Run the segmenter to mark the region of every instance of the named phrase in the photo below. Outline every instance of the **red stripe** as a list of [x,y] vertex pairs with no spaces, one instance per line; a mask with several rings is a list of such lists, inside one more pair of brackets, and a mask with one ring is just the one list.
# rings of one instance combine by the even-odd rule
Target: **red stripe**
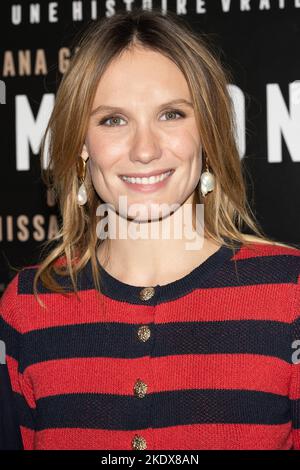
[[233,260],[253,258],[263,256],[289,255],[290,256],[300,256],[300,250],[293,247],[292,248],[288,247],[284,247],[277,245],[273,245],[269,243],[265,244],[266,243],[254,243],[251,249],[245,246],[243,246],[241,250],[238,251],[232,259]]
[[[133,306],[105,297],[95,290],[78,291],[81,302],[77,300],[74,295],[68,298],[54,293],[40,294],[40,298],[45,304],[48,309],[44,309],[38,305],[33,295],[29,294],[19,295],[20,304],[23,304],[22,315],[18,320],[23,332],[26,332],[38,329],[77,324],[94,323],[116,321],[123,321],[131,323],[128,319],[128,312],[132,313]],[[149,322],[153,320],[153,307],[145,305],[134,305],[135,313],[132,323]]]
[[36,432],[35,441],[35,449],[60,450],[132,450],[132,440],[136,434],[146,439],[147,450],[250,450],[286,450],[291,448],[293,444],[290,423],[281,425],[213,424],[199,424],[161,428],[132,431],[98,430],[71,428],[51,429]]
[[[230,287],[199,289],[186,296],[173,301],[157,305],[155,311],[155,323],[190,321],[210,321],[239,320],[262,320],[279,321],[289,323],[293,321],[294,317],[294,312],[290,302],[294,298],[295,290],[295,284],[264,284],[260,285],[254,285]],[[132,306],[130,306],[128,313],[132,313]]]
[[230,450],[286,450],[292,448],[292,441],[291,424],[275,425],[270,425],[240,424],[235,425],[233,424],[207,424],[180,426],[180,430],[176,427],[155,429],[155,440],[156,448],[164,450],[169,449],[191,449]]
[[[64,298],[55,294],[44,294],[42,298],[48,308],[45,310],[37,305],[33,295],[19,295],[22,306],[22,314],[17,318],[23,332],[39,329],[77,324],[87,324],[103,322],[120,322],[132,324],[147,323],[154,321],[157,323],[191,321],[254,320],[268,320],[288,322],[292,321],[293,310],[290,305],[294,294],[295,284],[256,285],[216,288],[198,289],[181,298],[154,306],[140,305],[133,305],[118,301],[102,296],[104,308],[101,304],[98,292],[93,290],[78,292],[82,302]],[[134,308],[134,315],[131,314]]]
[[13,358],[9,356],[6,356],[7,360],[6,360],[11,384],[13,392],[15,392],[23,396],[27,403],[31,408],[36,408],[35,402],[34,393],[31,387],[27,381],[27,377],[22,374],[18,372],[18,362]]
[[293,439],[294,445],[293,449],[296,450],[300,450],[300,429],[293,429]]
[[[246,354],[219,354],[215,355],[183,355],[152,358],[148,356],[135,359],[103,358],[85,358],[65,359],[43,362],[28,367],[24,375],[29,375],[34,385],[36,399],[52,395],[74,393],[108,393],[124,395],[132,395],[135,382],[139,378],[148,385],[148,392],[155,392],[186,389],[207,389],[211,388],[256,390],[283,395],[288,395],[289,387],[290,365],[278,358],[265,356]],[[45,368],[47,372],[45,377]]]
[[13,357],[6,355],[6,362],[10,378],[11,385],[14,392],[21,393],[20,385],[18,379],[18,363]]
[[25,450],[34,450],[35,446],[34,442],[35,438],[35,431],[32,430],[23,426],[20,426],[21,433],[24,449]]

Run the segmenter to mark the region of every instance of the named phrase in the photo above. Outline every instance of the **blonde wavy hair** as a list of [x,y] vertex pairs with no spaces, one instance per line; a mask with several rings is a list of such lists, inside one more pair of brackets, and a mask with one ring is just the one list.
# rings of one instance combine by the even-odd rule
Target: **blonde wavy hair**
[[[45,242],[42,248],[49,251],[39,265],[34,278],[34,294],[39,303],[37,285],[39,278],[48,290],[65,294],[66,292],[53,277],[53,273],[70,276],[74,291],[77,295],[77,274],[90,260],[95,288],[101,293],[101,281],[96,255],[99,244],[104,242],[97,237],[96,227],[100,220],[96,213],[97,206],[103,202],[94,189],[88,169],[85,182],[87,189],[88,201],[83,207],[77,204],[77,194],[79,187],[76,165],[85,140],[92,104],[98,83],[110,63],[124,51],[139,46],[160,52],[175,63],[185,76],[193,100],[195,115],[203,148],[203,155],[206,154],[210,169],[215,174],[216,188],[203,199],[198,188],[195,192],[194,205],[204,203],[204,223],[206,235],[219,244],[234,248],[237,242],[250,246],[253,242],[270,243],[288,247],[293,246],[280,243],[266,236],[256,220],[247,200],[244,172],[235,140],[236,131],[234,119],[233,104],[226,85],[233,81],[230,73],[222,63],[220,55],[203,34],[196,34],[190,26],[173,13],[161,14],[157,9],[147,10],[136,9],[130,12],[117,12],[114,16],[91,22],[76,43],[69,66],[59,85],[53,110],[41,143],[41,160],[43,161],[47,141],[49,164],[46,170],[42,170],[42,180],[53,191],[58,204],[62,221],[57,236]],[[246,226],[255,235],[248,235],[241,232]]]

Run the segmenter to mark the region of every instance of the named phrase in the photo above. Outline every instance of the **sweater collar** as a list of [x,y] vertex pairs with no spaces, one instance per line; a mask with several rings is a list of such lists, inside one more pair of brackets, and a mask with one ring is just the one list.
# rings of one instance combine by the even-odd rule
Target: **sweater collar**
[[[102,293],[109,298],[119,301],[142,305],[155,305],[158,303],[175,300],[186,295],[196,289],[201,288],[210,287],[211,283],[210,281],[214,273],[225,264],[229,263],[241,247],[241,243],[237,242],[235,248],[229,248],[225,245],[221,245],[216,252],[211,255],[203,262],[186,275],[179,279],[164,285],[159,284],[152,286],[136,286],[125,283],[109,274],[100,263],[97,258],[97,263],[100,273],[101,278],[100,282]],[[92,282],[91,261],[88,264],[88,276]]]

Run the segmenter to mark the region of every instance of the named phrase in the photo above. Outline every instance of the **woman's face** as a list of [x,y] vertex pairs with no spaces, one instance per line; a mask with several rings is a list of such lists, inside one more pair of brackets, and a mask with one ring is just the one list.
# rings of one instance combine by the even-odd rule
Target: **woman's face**
[[[111,63],[99,82],[94,100],[88,129],[82,155],[90,155],[88,163],[95,190],[104,202],[112,204],[121,216],[136,217],[140,220],[158,219],[150,214],[151,205],[167,204],[169,208],[176,204],[192,203],[193,194],[200,177],[202,164],[201,153],[201,145],[190,94],[186,80],[179,68],[170,60],[156,51],[135,48],[125,52]],[[120,176],[162,174],[171,169],[172,174],[158,184],[154,179],[140,181],[141,185],[123,181]],[[127,196],[127,213],[119,208],[119,196]],[[141,211],[134,211],[132,204],[140,204],[146,211],[147,217],[141,215]],[[179,103],[165,104],[177,99]],[[112,106],[119,109],[107,109]]]

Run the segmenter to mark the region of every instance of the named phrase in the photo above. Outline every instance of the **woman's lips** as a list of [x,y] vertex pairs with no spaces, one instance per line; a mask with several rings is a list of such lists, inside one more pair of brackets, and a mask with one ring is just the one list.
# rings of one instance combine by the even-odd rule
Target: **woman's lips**
[[151,184],[145,184],[131,183],[121,178],[120,178],[124,184],[131,189],[138,192],[144,192],[148,193],[149,192],[153,192],[164,187],[167,183],[175,171],[176,170],[172,170],[170,174],[165,178],[161,181]]

